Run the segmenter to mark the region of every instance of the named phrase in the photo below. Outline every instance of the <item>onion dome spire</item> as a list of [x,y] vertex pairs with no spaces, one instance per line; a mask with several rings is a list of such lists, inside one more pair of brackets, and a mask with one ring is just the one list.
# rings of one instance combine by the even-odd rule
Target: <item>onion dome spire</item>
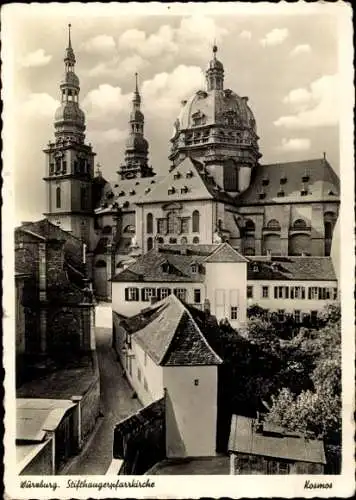
[[83,112],[79,106],[79,98],[80,84],[79,79],[75,73],[74,68],[76,61],[74,52],[72,47],[71,34],[71,24],[68,25],[68,45],[65,51],[64,64],[65,62],[65,70],[64,75],[60,83],[61,104],[55,114],[55,134],[58,140],[61,137],[70,137],[77,141],[82,143],[84,141],[85,121],[85,117]]
[[213,54],[213,58],[210,60],[208,68],[206,72],[207,88],[208,91],[215,90],[223,90],[224,78],[224,68],[222,63],[218,60],[216,56],[218,48],[215,42],[214,42],[212,50]]

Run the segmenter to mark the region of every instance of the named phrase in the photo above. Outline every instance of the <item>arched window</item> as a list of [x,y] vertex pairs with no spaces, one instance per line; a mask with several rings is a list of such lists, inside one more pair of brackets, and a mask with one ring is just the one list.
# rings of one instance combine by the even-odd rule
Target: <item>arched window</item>
[[96,260],[95,267],[98,268],[106,268],[106,264],[104,260],[98,260],[97,262]]
[[152,237],[149,237],[147,240],[147,251],[151,250],[153,247],[153,241]]
[[271,219],[267,224],[267,228],[274,230],[280,230],[281,228],[279,222],[275,219]]
[[195,232],[199,232],[200,219],[200,215],[198,210],[194,210],[192,216],[192,231]]
[[125,227],[123,231],[125,233],[130,233],[134,234],[135,232],[135,226],[133,225],[129,225],[125,226]]
[[193,238],[193,244],[199,244],[199,236],[198,238],[197,236]]
[[176,244],[177,242],[177,238],[173,237],[172,236],[169,240],[169,243],[172,244]]
[[146,229],[148,234],[151,234],[153,231],[153,218],[152,213],[148,213],[146,219]]
[[173,212],[169,212],[167,216],[167,232],[170,233],[174,233],[175,225],[175,217]]
[[304,229],[308,226],[307,225],[305,221],[301,219],[297,219],[293,224],[293,229]]
[[86,205],[87,205],[86,196],[87,192],[85,187],[81,187],[80,194],[80,202],[81,208],[82,210],[87,208]]
[[61,208],[61,188],[58,186],[56,189],[56,208]]
[[249,219],[247,221],[246,219],[245,225],[245,229],[248,231],[255,231],[255,225],[253,221]]
[[333,228],[332,222],[328,221],[325,221],[324,226],[325,234],[325,238],[327,239],[331,239],[332,237],[332,226]]
[[183,245],[187,244],[187,238],[186,237],[182,237],[180,241],[181,244]]

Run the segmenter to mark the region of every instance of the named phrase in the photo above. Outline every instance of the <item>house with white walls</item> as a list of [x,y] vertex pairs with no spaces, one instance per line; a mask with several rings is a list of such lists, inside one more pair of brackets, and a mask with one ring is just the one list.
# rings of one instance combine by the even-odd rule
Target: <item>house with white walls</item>
[[172,294],[128,319],[113,312],[113,344],[123,366],[128,380],[142,403],[146,406],[165,397],[165,432],[166,456],[170,458],[214,456],[216,452],[218,368],[222,361],[209,345],[202,330],[205,326],[195,318],[196,313],[201,313],[196,308],[186,306],[176,295]]
[[158,246],[141,256],[137,260],[115,276],[112,280],[112,306],[113,310],[125,316],[131,316],[138,313],[153,301],[163,299],[171,294],[175,295],[184,302],[200,309],[204,309],[204,303],[209,303],[210,311],[219,320],[227,317],[233,327],[238,328],[246,322],[246,308],[247,266],[248,260],[226,242],[212,245],[176,245]]
[[339,299],[338,283],[331,257],[305,256],[279,256],[259,257],[255,256],[250,258],[247,274],[247,306],[258,305],[277,315],[281,322],[287,314],[293,316],[296,323],[300,323],[305,316],[309,316],[313,322],[327,304],[336,304]]

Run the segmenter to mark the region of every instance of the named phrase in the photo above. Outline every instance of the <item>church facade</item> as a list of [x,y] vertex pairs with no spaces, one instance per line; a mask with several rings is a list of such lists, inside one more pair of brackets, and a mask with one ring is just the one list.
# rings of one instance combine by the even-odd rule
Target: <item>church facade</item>
[[94,153],[90,145],[85,144],[85,117],[79,106],[79,80],[74,72],[75,58],[70,40],[65,56],[65,75],[60,85],[62,103],[55,116],[55,142],[51,142],[45,151],[47,158],[47,170],[45,180],[47,187],[47,218],[80,238],[87,244],[88,261],[91,265],[94,289],[100,298],[111,298],[111,284],[108,280],[132,263],[138,256],[162,245],[218,244],[226,241],[244,256],[329,256],[334,228],[337,220],[340,200],[339,179],[324,155],[320,158],[288,163],[262,164],[259,150],[256,120],[245,96],[241,97],[231,90],[224,87],[224,67],[217,57],[217,46],[213,47],[213,55],[206,71],[206,89],[199,90],[181,104],[181,111],[174,124],[170,155],[166,168],[161,168],[162,175],[156,175],[148,160],[148,143],[144,136],[144,116],[141,109],[141,98],[136,80],[123,165],[119,167],[115,181],[104,180],[100,169],[94,174]]

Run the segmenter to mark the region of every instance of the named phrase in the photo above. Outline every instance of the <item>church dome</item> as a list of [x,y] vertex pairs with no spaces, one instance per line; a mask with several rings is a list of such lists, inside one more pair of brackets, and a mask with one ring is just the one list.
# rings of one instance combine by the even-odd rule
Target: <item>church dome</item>
[[148,142],[143,136],[139,135],[130,135],[126,141],[126,148],[129,149],[133,149],[137,152],[143,152],[143,153],[147,152],[148,148]]
[[55,113],[55,122],[58,122],[68,120],[77,122],[83,125],[85,124],[85,116],[83,111],[79,107],[77,103],[70,101],[61,104],[57,109]]
[[247,103],[248,98],[239,96],[231,90],[227,89],[220,90],[214,89],[209,91],[198,91],[188,100],[183,102],[183,107],[178,118],[178,124],[180,131],[198,126],[225,125],[238,129],[251,129],[256,133],[256,124],[254,116],[250,108]]
[[68,71],[70,72],[65,72],[65,73],[61,81],[61,86],[63,85],[67,85],[74,86],[78,88],[79,88],[80,84],[79,79],[76,74],[72,71]]

